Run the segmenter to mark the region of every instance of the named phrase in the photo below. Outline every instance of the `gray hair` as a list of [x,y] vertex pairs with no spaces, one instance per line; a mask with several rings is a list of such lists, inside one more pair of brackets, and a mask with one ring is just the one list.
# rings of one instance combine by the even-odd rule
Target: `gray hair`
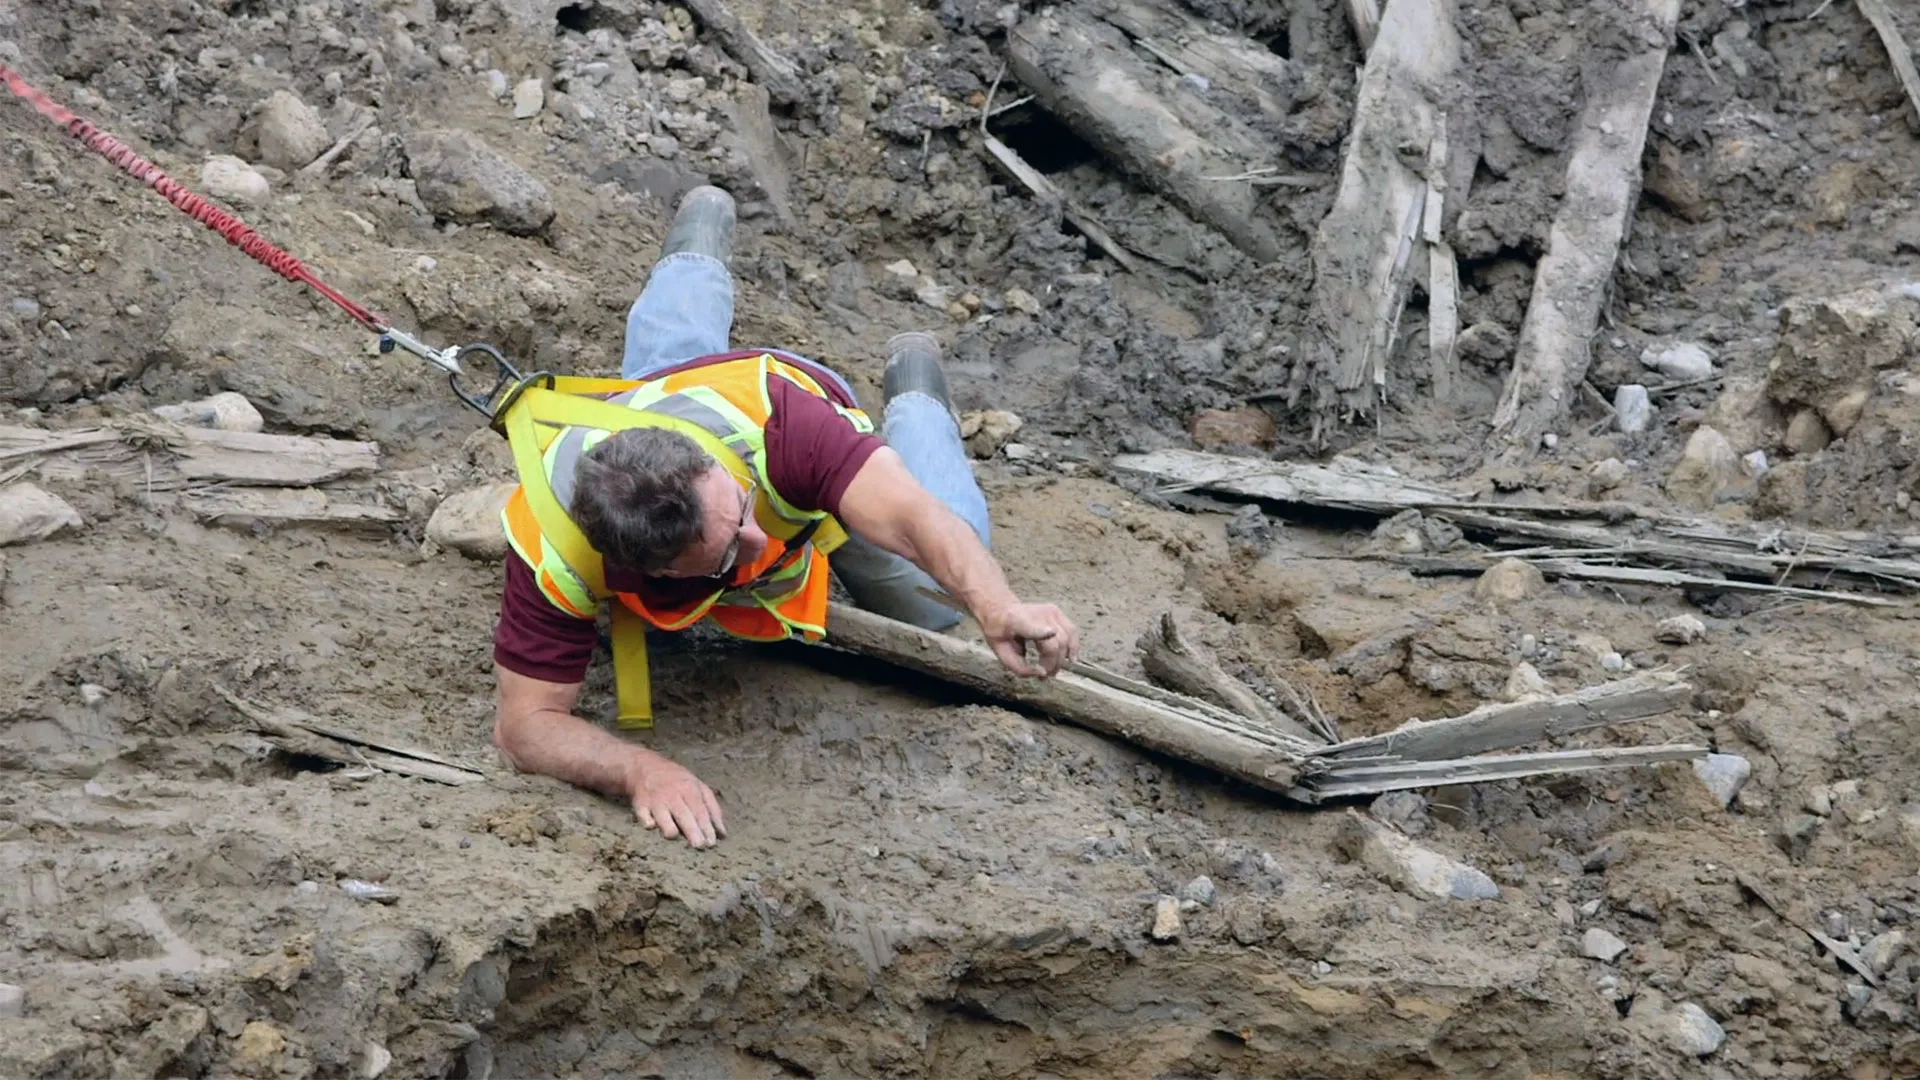
[[703,506],[695,482],[716,463],[690,439],[680,433],[654,428],[634,428],[611,434],[583,455],[578,465],[570,514],[588,540],[608,561],[649,573],[659,572],[698,540],[703,526]]

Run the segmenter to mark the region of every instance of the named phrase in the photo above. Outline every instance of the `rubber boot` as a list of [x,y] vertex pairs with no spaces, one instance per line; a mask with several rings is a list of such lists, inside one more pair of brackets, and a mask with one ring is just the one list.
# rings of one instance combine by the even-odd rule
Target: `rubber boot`
[[735,222],[735,203],[730,195],[718,187],[703,185],[690,190],[682,199],[663,245],[662,258],[680,252],[691,252],[715,258],[724,264],[730,260]]
[[945,374],[941,364],[941,348],[936,338],[930,333],[915,331],[896,335],[887,342],[888,359],[883,376],[883,399],[887,404],[900,394],[910,392],[924,393],[938,401],[950,414],[955,415]]

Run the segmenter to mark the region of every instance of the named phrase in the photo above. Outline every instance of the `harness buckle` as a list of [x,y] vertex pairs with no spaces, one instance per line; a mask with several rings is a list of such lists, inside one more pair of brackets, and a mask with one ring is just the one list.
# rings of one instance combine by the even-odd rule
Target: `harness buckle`
[[[513,366],[496,347],[483,343],[474,343],[459,348],[456,356],[464,360],[471,354],[480,354],[492,361],[492,385],[483,392],[471,391],[462,386],[462,371],[450,371],[448,377],[449,387],[462,403],[492,421],[493,428],[504,436],[500,421],[505,414],[506,408],[530,379]],[[546,373],[535,373],[533,380],[544,376],[550,380],[552,376]]]

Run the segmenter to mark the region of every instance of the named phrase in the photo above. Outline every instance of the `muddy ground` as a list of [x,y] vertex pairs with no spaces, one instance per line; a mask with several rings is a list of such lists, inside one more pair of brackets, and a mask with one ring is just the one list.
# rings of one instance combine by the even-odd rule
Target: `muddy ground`
[[[1607,679],[1602,657],[1691,667],[1693,706],[1616,737],[1633,743],[1691,738],[1753,762],[1750,783],[1723,809],[1685,766],[1428,792],[1399,826],[1494,877],[1499,900],[1419,900],[1339,855],[1344,807],[1310,812],[1076,729],[1023,716],[843,656],[691,638],[658,649],[661,724],[646,738],[722,791],[733,835],[700,854],[641,832],[618,805],[502,769],[490,750],[490,640],[500,569],[421,542],[441,497],[511,473],[498,444],[416,360],[382,355],[338,312],[260,269],[11,101],[0,112],[0,391],[20,423],[65,427],[230,389],[248,395],[277,432],[378,439],[388,465],[377,484],[408,524],[375,532],[212,529],[132,483],[47,483],[85,517],[84,528],[0,553],[0,982],[25,988],[23,1016],[0,1015],[0,1075],[53,1076],[1835,1077],[1865,1080],[1920,1074],[1916,963],[1900,946],[1920,909],[1916,629],[1907,614],[1798,603],[1706,612],[1702,641],[1663,644],[1655,624],[1692,608],[1680,593],[1556,584],[1495,608],[1462,579],[1420,578],[1361,559],[1371,522],[1273,521],[1277,540],[1257,557],[1227,537],[1227,508],[1145,499],[1103,478],[1109,452],[1167,445],[1300,453],[1307,425],[1284,409],[1203,419],[1287,383],[1311,274],[1306,245],[1332,196],[1359,55],[1339,2],[1194,3],[1191,9],[1268,46],[1296,76],[1275,162],[1319,184],[1273,190],[1268,225],[1293,244],[1276,264],[1258,267],[1029,104],[996,115],[992,129],[1098,214],[1145,265],[1124,274],[1036,202],[992,182],[972,132],[1021,5],[741,2],[739,14],[801,72],[796,100],[774,100],[686,9],[636,0],[0,2],[0,58],[193,185],[209,155],[237,154],[270,186],[240,210],[333,282],[437,342],[492,340],[528,367],[604,374],[675,196],[709,180],[741,197],[739,340],[806,351],[876,392],[880,343],[902,328],[933,327],[948,343],[959,405],[1020,413],[1018,441],[981,462],[1002,557],[1021,592],[1061,603],[1086,627],[1090,655],[1124,667],[1149,620],[1173,609],[1242,676],[1294,678],[1359,734],[1500,699],[1523,659],[1559,691]],[[1554,451],[1500,487],[1584,495],[1594,461],[1628,462],[1619,497],[1668,506],[1662,480],[1703,421],[1773,467],[1708,499],[1714,515],[1904,531],[1920,487],[1907,419],[1915,300],[1898,292],[1920,257],[1920,141],[1880,42],[1852,4],[1687,3],[1648,141],[1648,180],[1594,356],[1596,389],[1647,380],[1642,351],[1692,340],[1715,358],[1712,378],[1662,394],[1647,434],[1595,433],[1599,412],[1577,411]],[[1583,54],[1605,20],[1557,0],[1463,6],[1481,161],[1453,226],[1462,261],[1465,386],[1441,404],[1410,374],[1345,447],[1420,475],[1471,474],[1555,207]],[[271,754],[218,689],[319,714],[487,769],[487,783],[457,788]],[[440,130],[464,131],[540,182],[466,202],[431,162]],[[1868,949],[1872,985],[1755,898],[1755,883],[1802,925]],[[1334,657],[1412,624],[1386,665],[1341,671]],[[1707,1057],[1675,1042],[1688,1005],[1725,1031]],[[1162,895],[1192,896],[1177,942],[1147,936]],[[1627,945],[1611,963],[1583,955],[1593,928]],[[356,901],[339,881],[381,882],[395,903]],[[298,163],[345,143],[318,179]],[[585,707],[609,707],[603,669]],[[289,122],[282,90],[315,115]]]

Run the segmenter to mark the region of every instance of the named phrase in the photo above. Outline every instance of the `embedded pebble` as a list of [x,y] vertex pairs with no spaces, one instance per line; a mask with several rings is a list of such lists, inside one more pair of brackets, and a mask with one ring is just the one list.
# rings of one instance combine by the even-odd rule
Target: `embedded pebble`
[[1656,627],[1655,634],[1656,639],[1664,643],[1680,645],[1692,644],[1704,638],[1707,628],[1703,621],[1693,614],[1686,613],[1659,621]]
[[1615,390],[1614,407],[1617,427],[1624,433],[1635,434],[1646,431],[1650,425],[1652,416],[1652,407],[1647,388],[1639,384],[1623,384]]
[[515,119],[528,119],[538,115],[544,106],[545,94],[542,82],[537,78],[529,78],[519,83],[514,89],[512,95],[512,114]]
[[1669,1045],[1679,1052],[1697,1057],[1710,1056],[1721,1047],[1725,1039],[1725,1029],[1698,1005],[1688,1002],[1672,1011],[1668,1036]]
[[259,205],[270,199],[271,186],[264,176],[243,160],[230,155],[213,155],[205,160],[200,167],[200,185],[205,194],[224,203]]
[[1693,762],[1693,770],[1723,808],[1731,806],[1751,775],[1752,769],[1751,762],[1739,755],[1714,753]]
[[1628,945],[1616,935],[1602,928],[1592,927],[1585,931],[1582,940],[1582,955],[1606,963],[1611,963],[1628,949]]
[[1214,884],[1209,877],[1200,874],[1180,888],[1179,897],[1185,901],[1191,901],[1200,905],[1210,905],[1215,898],[1216,892]]
[[1182,928],[1179,910],[1179,902],[1176,897],[1164,896],[1157,902],[1150,936],[1154,941],[1167,942],[1175,940],[1179,937]]
[[11,1019],[24,1017],[26,1009],[26,993],[24,988],[13,984],[0,983],[0,1018],[7,1018]]

